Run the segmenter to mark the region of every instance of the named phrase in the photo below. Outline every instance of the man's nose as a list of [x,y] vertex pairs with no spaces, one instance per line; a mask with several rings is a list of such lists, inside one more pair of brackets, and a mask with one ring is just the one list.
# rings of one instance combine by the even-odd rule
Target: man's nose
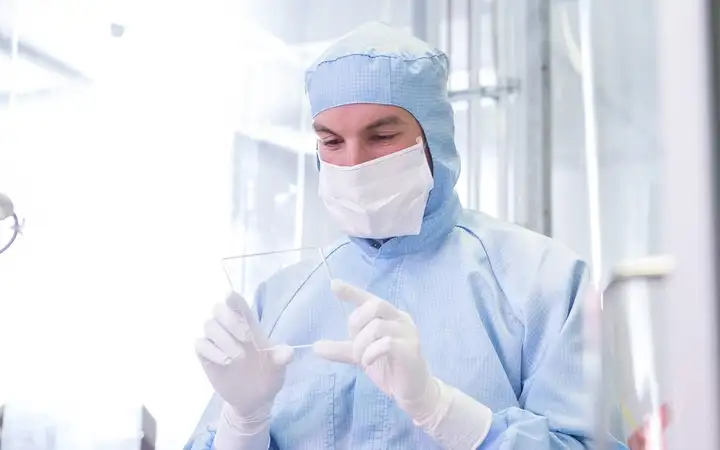
[[373,159],[371,152],[370,152],[361,145],[354,144],[349,146],[347,153],[348,156],[346,162],[348,166],[353,166],[358,165],[364,163]]

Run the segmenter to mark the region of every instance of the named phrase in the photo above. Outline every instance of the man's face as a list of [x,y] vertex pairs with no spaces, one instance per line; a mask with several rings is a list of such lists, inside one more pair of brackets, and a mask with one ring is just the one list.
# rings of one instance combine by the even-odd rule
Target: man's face
[[405,110],[394,106],[370,104],[352,104],[337,107],[324,111],[316,116],[313,125],[319,141],[318,148],[321,159],[330,164],[340,166],[353,166],[403,150],[416,144],[417,138],[423,136],[421,128],[413,116]]

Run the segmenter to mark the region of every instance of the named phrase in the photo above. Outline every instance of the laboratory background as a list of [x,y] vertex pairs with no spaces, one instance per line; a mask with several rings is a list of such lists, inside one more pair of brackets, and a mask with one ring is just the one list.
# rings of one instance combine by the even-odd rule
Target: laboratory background
[[[718,448],[717,306],[715,224],[717,59],[713,22],[719,5],[697,0],[381,0],[228,0],[186,1],[0,0],[0,192],[12,200],[15,216],[0,220],[0,249],[13,237],[14,243],[0,255],[0,405],[5,405],[2,449],[11,438],[36,443],[34,448],[122,448],[98,443],[125,442],[128,449],[148,445],[164,450],[183,448],[213,393],[192,349],[209,310],[230,289],[220,260],[227,256],[325,245],[338,236],[318,196],[316,141],[303,88],[303,70],[334,40],[365,22],[379,20],[404,29],[444,50],[450,57],[449,94],[453,103],[462,170],[457,189],[464,207],[477,209],[560,240],[588,261],[599,289],[609,288],[596,318],[598,335],[587,339],[598,348],[598,366],[618,379],[614,386],[599,385],[621,397],[623,383],[651,392],[648,410],[669,405],[668,448]],[[602,331],[608,319],[617,325],[613,343]],[[629,351],[620,356],[618,338]]]

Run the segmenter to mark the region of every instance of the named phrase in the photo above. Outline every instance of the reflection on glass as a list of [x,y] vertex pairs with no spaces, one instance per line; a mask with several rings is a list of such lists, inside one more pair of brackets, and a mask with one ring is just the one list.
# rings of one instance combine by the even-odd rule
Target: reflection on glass
[[328,280],[332,278],[321,248],[317,247],[302,248],[253,253],[222,258],[222,266],[232,290],[244,296],[253,307],[255,294],[260,286],[281,271],[301,261],[308,261],[319,266],[323,266],[322,270],[328,275]]
[[[269,282],[277,276],[282,277],[282,273],[290,267],[302,261],[304,266],[312,268],[316,276],[326,277],[328,287],[332,279],[332,272],[322,248],[316,247],[304,248],[265,252],[227,257],[222,260],[223,269],[233,291],[239,293],[252,308],[255,302],[263,292],[263,285]],[[328,297],[328,308],[340,308],[344,313],[345,318],[349,317],[350,307],[332,295]],[[304,348],[311,347],[313,342],[291,343],[292,348]],[[272,298],[265,301],[279,302],[291,301],[291,298]],[[320,338],[337,339],[337,337],[321,336]],[[270,349],[260,349],[255,342],[256,348],[261,351]],[[287,295],[292,295],[295,293],[288,290]]]

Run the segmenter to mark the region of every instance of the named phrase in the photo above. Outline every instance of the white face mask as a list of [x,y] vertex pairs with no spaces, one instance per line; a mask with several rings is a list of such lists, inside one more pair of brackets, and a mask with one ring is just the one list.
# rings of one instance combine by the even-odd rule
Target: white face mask
[[418,137],[417,144],[404,150],[354,166],[346,167],[329,164],[321,160],[320,164],[319,195],[323,200],[331,216],[343,231],[350,236],[377,239],[419,234],[428,197],[434,182],[425,154],[423,142]]

